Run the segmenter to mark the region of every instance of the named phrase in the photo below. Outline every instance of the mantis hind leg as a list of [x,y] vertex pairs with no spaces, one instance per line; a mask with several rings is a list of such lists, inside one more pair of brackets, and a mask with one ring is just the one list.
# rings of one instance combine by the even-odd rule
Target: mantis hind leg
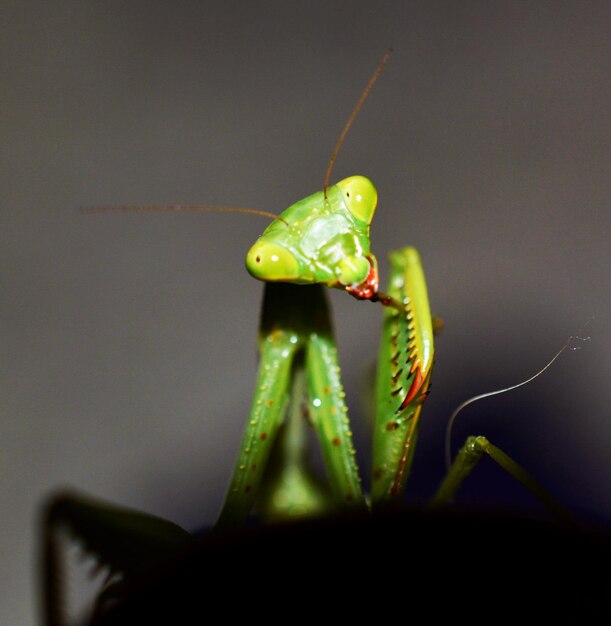
[[484,454],[486,454],[529,491],[553,513],[560,519],[571,521],[572,517],[566,509],[528,473],[525,469],[499,448],[495,446],[482,436],[470,436],[456,456],[438,490],[431,502],[431,506],[438,506],[450,503],[453,499],[465,480],[471,473]]

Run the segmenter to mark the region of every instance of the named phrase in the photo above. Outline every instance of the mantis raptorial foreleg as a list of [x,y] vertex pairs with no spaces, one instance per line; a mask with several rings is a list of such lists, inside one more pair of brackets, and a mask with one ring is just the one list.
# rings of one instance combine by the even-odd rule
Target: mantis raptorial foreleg
[[428,392],[434,355],[432,322],[425,279],[417,250],[408,247],[390,254],[391,272],[387,294],[401,305],[400,311],[390,306],[385,309],[382,336],[380,344],[376,391],[376,420],[374,434],[372,491],[372,501],[374,505],[400,496],[404,491],[413,458],[422,406]]
[[295,360],[290,401],[285,422],[278,433],[277,440],[273,447],[257,501],[257,509],[264,520],[280,520],[308,515],[321,516],[332,512],[336,509],[328,484],[313,471],[310,446],[310,423],[308,417],[306,401],[306,377],[303,354],[298,354]]
[[[250,414],[224,508],[218,523],[222,527],[243,523],[252,508],[264,474],[268,457],[284,418],[294,377],[305,373],[306,403],[310,420],[319,438],[328,470],[329,484],[337,499],[354,506],[364,506],[364,501],[354,455],[346,408],[324,288],[318,284],[307,287],[280,283],[269,283],[265,289],[259,341],[260,359],[258,379]],[[298,366],[293,366],[298,353],[300,360]]]
[[[119,573],[128,581],[147,572],[159,563],[192,545],[194,538],[187,532],[172,522],[141,512],[99,501],[81,494],[62,493],[53,497],[45,509],[43,524],[41,572],[44,622],[47,626],[66,626],[63,585],[65,576],[60,540],[62,529],[72,538],[79,541],[87,552],[94,555],[101,566],[108,566],[110,574]],[[120,592],[115,585],[114,590]]]

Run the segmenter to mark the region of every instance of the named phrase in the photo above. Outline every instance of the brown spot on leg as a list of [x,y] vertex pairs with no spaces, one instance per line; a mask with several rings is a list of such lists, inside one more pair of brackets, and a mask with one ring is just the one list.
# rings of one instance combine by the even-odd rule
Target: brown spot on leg
[[251,471],[256,471],[257,466],[254,462],[251,466]]
[[250,485],[246,485],[245,488],[245,493],[250,493],[250,492],[252,488],[252,486]]
[[267,433],[264,432],[259,435],[259,439],[262,441],[265,441],[267,438]]
[[284,332],[281,330],[276,329],[271,332],[269,336],[269,340],[274,344],[276,344],[280,343],[283,338]]
[[378,480],[382,478],[383,473],[382,469],[379,468],[375,470],[373,476],[374,480]]
[[266,406],[269,408],[273,406],[273,402],[275,402],[271,399],[268,399],[266,402]]
[[335,437],[334,439],[333,437],[332,444],[335,446],[339,446],[340,444],[340,439],[339,437]]

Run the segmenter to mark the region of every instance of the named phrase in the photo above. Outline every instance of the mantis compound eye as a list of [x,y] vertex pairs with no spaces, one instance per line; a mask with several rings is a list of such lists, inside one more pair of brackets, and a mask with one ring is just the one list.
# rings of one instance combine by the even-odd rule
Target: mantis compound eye
[[261,280],[270,281],[278,281],[291,282],[299,277],[299,270],[297,260],[291,252],[282,246],[271,242],[259,240],[252,247],[248,253],[246,259],[246,267],[249,273],[254,277]]
[[352,176],[337,183],[337,187],[341,190],[347,208],[354,217],[363,222],[370,224],[373,218],[377,204],[377,192],[372,182],[364,176]]

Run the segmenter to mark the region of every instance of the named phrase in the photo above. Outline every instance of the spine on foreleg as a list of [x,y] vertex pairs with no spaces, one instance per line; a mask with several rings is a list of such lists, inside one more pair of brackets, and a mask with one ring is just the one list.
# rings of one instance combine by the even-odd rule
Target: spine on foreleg
[[376,392],[377,407],[374,440],[372,488],[372,504],[387,501],[400,495],[404,490],[413,457],[422,405],[428,392],[434,353],[432,323],[424,275],[418,253],[414,248],[407,247],[390,254],[391,274],[387,294],[400,306],[385,309],[377,375]]

